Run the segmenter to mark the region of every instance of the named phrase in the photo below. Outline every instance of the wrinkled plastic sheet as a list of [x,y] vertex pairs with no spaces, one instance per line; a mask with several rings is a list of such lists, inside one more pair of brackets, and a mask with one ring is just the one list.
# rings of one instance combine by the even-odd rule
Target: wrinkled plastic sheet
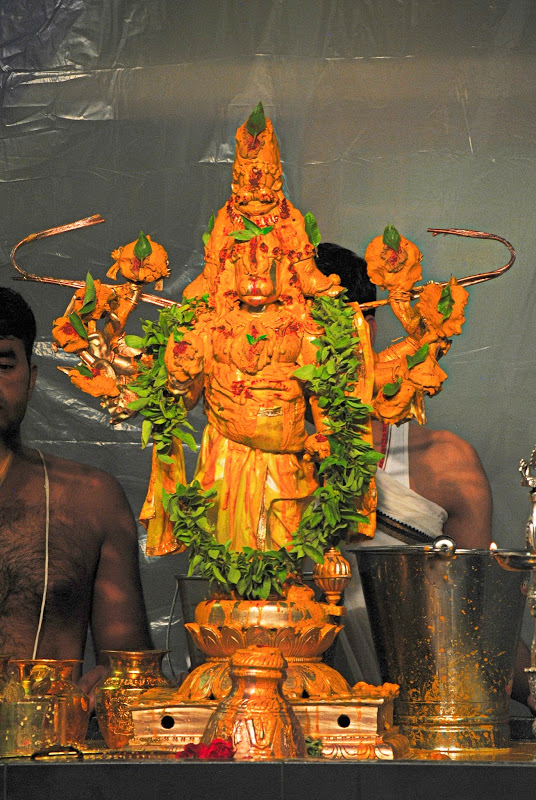
[[[427,227],[461,227],[497,233],[511,241],[519,254],[514,268],[502,278],[472,289],[466,328],[442,363],[450,376],[441,395],[428,403],[429,423],[453,430],[477,447],[494,492],[494,537],[501,546],[522,547],[528,504],[517,470],[520,457],[527,457],[536,441],[534,208],[536,204],[535,133],[535,7],[531,0],[411,2],[407,0],[215,0],[135,0],[4,0],[0,9],[0,116],[1,284],[10,283],[15,273],[8,261],[12,246],[30,233],[100,213],[107,223],[31,244],[19,251],[19,265],[31,272],[63,278],[105,277],[112,249],[133,240],[141,228],[168,249],[172,272],[163,293],[175,299],[202,268],[202,235],[209,217],[229,196],[235,131],[261,99],[279,137],[288,196],[301,210],[315,213],[324,241],[334,241],[360,252],[390,222],[424,251],[424,279],[445,279],[485,271],[507,262],[508,253],[499,243],[430,237]],[[34,307],[38,322],[38,385],[24,427],[29,444],[107,469],[122,482],[136,514],[140,510],[149,474],[150,452],[140,450],[140,423],[136,420],[111,428],[97,401],[79,393],[57,368],[74,358],[51,350],[51,322],[68,306],[69,289],[26,282],[15,285]],[[142,577],[156,644],[165,647],[176,574],[186,571],[185,555],[145,558],[140,527]],[[168,638],[176,671],[188,666],[180,602]],[[400,333],[387,311],[379,311],[380,348]],[[155,307],[145,306],[134,315],[130,330],[139,332],[139,318],[157,316]],[[202,409],[196,409],[193,422],[200,432],[204,424]],[[187,454],[188,471],[192,471],[196,454]]]

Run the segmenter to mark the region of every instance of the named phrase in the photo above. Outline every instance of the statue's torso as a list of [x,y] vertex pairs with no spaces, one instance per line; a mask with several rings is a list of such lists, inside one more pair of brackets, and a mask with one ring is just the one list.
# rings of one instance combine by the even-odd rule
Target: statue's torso
[[306,437],[305,424],[305,403],[301,382],[292,376],[300,363],[304,335],[303,324],[284,309],[271,309],[264,313],[252,315],[240,310],[233,311],[220,324],[211,328],[205,360],[205,400],[208,419],[225,437],[252,447],[271,452],[300,452]]

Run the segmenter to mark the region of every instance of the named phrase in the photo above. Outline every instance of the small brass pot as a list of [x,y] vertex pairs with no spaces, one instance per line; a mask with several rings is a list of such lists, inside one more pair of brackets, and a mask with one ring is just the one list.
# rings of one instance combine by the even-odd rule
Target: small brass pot
[[162,660],[167,651],[163,650],[129,651],[104,650],[110,661],[110,674],[97,685],[95,693],[95,711],[101,733],[107,746],[112,749],[122,749],[128,746],[129,741],[133,735],[133,726],[130,708],[141,694],[147,690],[157,687],[169,687],[173,685],[162,673]]

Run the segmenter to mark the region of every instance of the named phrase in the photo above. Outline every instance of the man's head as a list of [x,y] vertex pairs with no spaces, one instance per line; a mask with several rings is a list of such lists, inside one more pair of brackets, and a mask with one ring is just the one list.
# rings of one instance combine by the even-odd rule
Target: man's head
[[[365,303],[376,300],[376,287],[371,282],[367,273],[366,262],[354,252],[348,249],[332,243],[319,243],[315,259],[317,267],[323,274],[328,275],[332,273],[339,275],[342,285],[347,291],[347,298],[349,302]],[[374,309],[366,313],[373,316]]]
[[22,341],[28,364],[30,366],[33,346],[36,335],[36,324],[33,312],[22,296],[16,292],[6,287],[0,287],[0,338],[13,337]]
[[34,315],[24,299],[17,293],[4,287],[0,287],[0,443],[14,450],[20,443],[20,428],[35,381],[36,369],[30,362],[36,327]]

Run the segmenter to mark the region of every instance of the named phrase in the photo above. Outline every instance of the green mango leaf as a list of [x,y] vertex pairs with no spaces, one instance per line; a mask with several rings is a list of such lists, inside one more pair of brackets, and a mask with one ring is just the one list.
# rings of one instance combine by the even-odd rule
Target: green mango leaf
[[169,456],[165,454],[160,454],[159,452],[158,456],[158,460],[164,463],[169,464],[173,464],[175,463],[174,459]]
[[242,215],[241,216],[242,222],[246,230],[251,231],[255,235],[261,235],[262,229],[258,225],[248,218]]
[[237,230],[232,232],[228,235],[232,237],[237,241],[241,241],[245,242],[249,241],[254,238],[256,234],[251,231],[247,230]]
[[392,225],[388,224],[384,230],[383,237],[383,243],[398,253],[400,247],[401,237],[396,228]]
[[142,260],[148,256],[152,253],[152,247],[149,241],[141,230],[138,239],[134,248],[134,254],[138,259]]
[[153,424],[149,419],[144,419],[142,425],[141,439],[141,443],[142,449],[146,447],[149,442],[151,435]]
[[197,450],[197,446],[194,437],[189,433],[183,431],[181,431],[175,435],[188,446],[191,450],[195,452]]
[[266,120],[263,107],[262,102],[259,102],[251,114],[246,122],[246,129],[254,139],[266,128]]
[[78,364],[75,369],[82,375],[82,376],[91,378],[93,375],[91,371],[87,366],[83,364]]
[[229,570],[228,575],[229,582],[236,585],[240,580],[241,576],[241,574],[239,570],[235,567],[231,566]]
[[83,304],[78,314],[85,314],[90,313],[96,308],[96,292],[93,278],[89,271],[86,276],[85,292],[84,293]]
[[313,379],[315,375],[316,369],[313,364],[308,364],[299,368],[293,372],[293,377],[296,377],[301,380],[305,381],[309,381]]
[[150,401],[149,396],[144,398],[140,398],[129,403],[127,407],[131,410],[138,411],[145,407]]
[[88,333],[85,326],[83,322],[77,313],[74,312],[69,315],[69,320],[72,326],[78,335],[82,338],[88,340]]
[[399,390],[402,383],[402,379],[400,377],[395,383],[389,383],[385,384],[382,388],[383,395],[388,398],[394,396]]
[[320,564],[324,563],[324,558],[323,553],[312,546],[306,543],[303,546],[305,554],[315,562]]
[[317,247],[321,240],[321,236],[317,222],[315,216],[311,212],[307,212],[304,217],[305,225],[305,231],[313,247]]
[[415,354],[406,356],[406,358],[408,369],[410,369],[420,363],[424,362],[428,354],[429,350],[429,344],[425,343],[422,347],[417,350]]
[[215,221],[215,216],[216,215],[212,214],[208,221],[207,228],[202,237],[203,244],[206,245],[210,237],[210,235],[214,227]]
[[443,322],[447,320],[451,315],[453,309],[454,303],[450,284],[447,284],[442,290],[439,301],[437,307],[438,312],[442,314]]
[[218,582],[224,586],[228,585],[225,579],[220,571],[216,565],[214,565],[216,564],[212,565],[212,572],[214,577]]
[[137,349],[142,349],[145,344],[144,338],[136,335],[125,335],[125,344],[129,347]]

